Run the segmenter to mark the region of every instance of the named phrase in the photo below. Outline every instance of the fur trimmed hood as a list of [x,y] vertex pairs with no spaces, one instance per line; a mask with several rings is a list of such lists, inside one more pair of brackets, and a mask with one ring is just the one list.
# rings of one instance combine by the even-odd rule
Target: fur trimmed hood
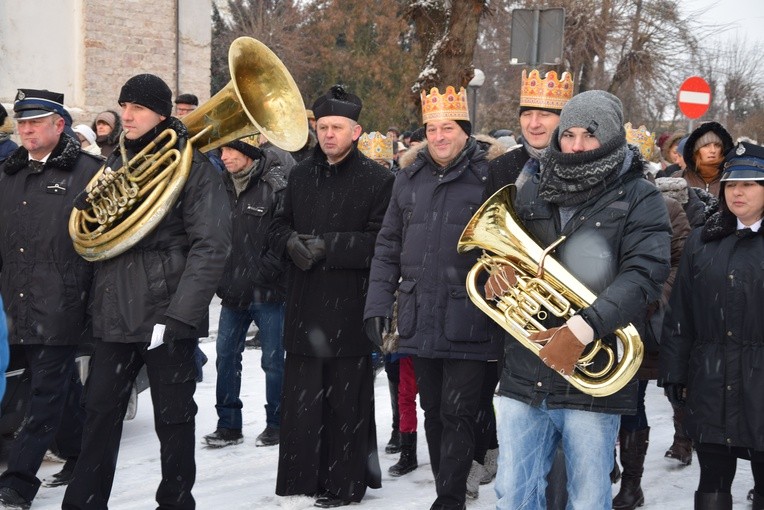
[[[43,168],[52,167],[68,171],[72,170],[81,152],[81,144],[65,132],[61,134],[59,141],[46,162]],[[26,148],[20,146],[8,159],[5,164],[4,169],[5,173],[12,175],[19,171],[27,165],[29,158],[29,154]]]

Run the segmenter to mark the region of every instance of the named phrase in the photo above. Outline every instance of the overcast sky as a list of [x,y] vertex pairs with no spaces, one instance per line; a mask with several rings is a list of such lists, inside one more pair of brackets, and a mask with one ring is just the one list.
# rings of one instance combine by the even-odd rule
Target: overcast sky
[[733,38],[736,32],[741,36],[745,37],[749,42],[758,42],[764,46],[764,1],[760,0],[681,0],[681,5],[685,14],[702,10],[708,10],[701,16],[704,24],[712,25],[716,24],[721,25],[730,24],[732,27],[729,32],[720,36],[724,38]]

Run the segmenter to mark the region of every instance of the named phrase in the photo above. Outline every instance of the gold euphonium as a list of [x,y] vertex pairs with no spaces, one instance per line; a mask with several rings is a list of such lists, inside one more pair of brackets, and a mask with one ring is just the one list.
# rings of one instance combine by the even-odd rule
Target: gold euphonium
[[69,229],[76,250],[85,260],[96,261],[109,259],[129,249],[155,228],[173,206],[189,175],[195,146],[204,153],[239,138],[262,133],[275,145],[287,151],[295,151],[303,147],[308,138],[308,124],[302,97],[290,73],[274,53],[258,40],[241,36],[230,45],[228,56],[231,81],[213,97],[181,120],[188,129],[190,139],[177,150],[177,134],[170,128],[161,133],[143,150],[120,168],[112,171],[102,167],[86,188],[86,205],[81,209],[75,208],[70,216]]
[[[541,248],[519,221],[513,208],[514,185],[500,189],[483,204],[466,226],[456,248],[461,254],[478,247],[485,251],[468,274],[466,283],[468,295],[475,305],[523,345],[537,355],[541,346],[528,338],[531,334],[545,329],[541,323],[550,313],[565,320],[594,302],[596,296],[548,254],[564,240],[563,236],[546,249]],[[579,359],[572,374],[563,376],[570,384],[585,393],[597,397],[610,395],[622,389],[635,375],[642,361],[644,348],[636,328],[630,324],[614,332],[619,345],[618,352],[599,338],[590,344]],[[476,285],[481,271],[488,271],[500,265],[508,265],[514,270],[517,282],[508,293],[492,302],[487,301]],[[596,356],[604,367],[596,371],[591,368]]]

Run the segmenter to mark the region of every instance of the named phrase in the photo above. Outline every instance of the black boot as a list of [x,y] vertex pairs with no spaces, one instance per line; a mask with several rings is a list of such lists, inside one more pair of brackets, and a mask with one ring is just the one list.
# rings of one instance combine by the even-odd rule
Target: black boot
[[690,465],[692,461],[692,441],[684,432],[683,424],[685,412],[685,408],[672,406],[674,411],[673,418],[673,422],[675,430],[673,443],[665,453],[665,458],[674,459],[685,465]]
[[644,505],[644,496],[641,487],[641,482],[644,466],[644,462],[649,440],[649,427],[642,430],[634,431],[627,431],[620,429],[619,434],[621,463],[623,467],[621,484],[619,492],[613,500],[613,510],[632,510]]
[[754,492],[752,498],[752,506],[751,510],[764,510],[764,496],[758,494]]
[[401,433],[401,453],[399,461],[394,465],[389,468],[389,474],[394,477],[398,477],[406,474],[412,471],[418,467],[417,456],[417,432],[407,433]]
[[392,454],[401,452],[401,438],[399,430],[399,424],[398,393],[398,383],[388,381],[391,400],[392,412],[393,410],[392,419],[392,431],[390,439],[385,448],[385,453]]
[[732,510],[732,495],[728,493],[705,493],[695,492],[695,504],[694,506],[695,510]]

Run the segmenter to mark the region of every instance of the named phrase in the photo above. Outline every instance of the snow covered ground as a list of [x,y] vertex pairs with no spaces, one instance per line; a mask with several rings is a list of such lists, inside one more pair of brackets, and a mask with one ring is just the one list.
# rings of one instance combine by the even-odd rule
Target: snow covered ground
[[[242,394],[244,405],[244,444],[222,449],[207,449],[201,443],[201,437],[215,429],[215,330],[211,336],[202,343],[202,348],[210,359],[204,370],[204,381],[197,386],[196,398],[199,408],[197,419],[197,479],[194,492],[199,510],[231,509],[284,509],[293,510],[313,508],[313,498],[301,497],[280,498],[274,494],[278,451],[277,447],[255,447],[254,440],[265,426],[264,399],[264,379],[260,364],[260,350],[245,349]],[[646,499],[644,510],[688,510],[693,508],[693,495],[699,476],[696,457],[690,467],[680,467],[662,457],[673,435],[670,406],[659,388],[651,383],[647,393],[648,416],[652,430],[642,485]],[[116,477],[110,503],[111,510],[143,510],[155,508],[154,493],[160,477],[159,448],[153,429],[153,421],[149,392],[140,394],[138,414],[135,419],[125,423]],[[381,373],[376,380],[375,386],[378,438],[384,486],[378,490],[368,490],[361,506],[367,509],[427,509],[436,496],[423,431],[423,417],[420,409],[418,455],[420,468],[402,478],[391,478],[386,470],[397,461],[398,455],[384,454],[384,446],[389,438],[391,418],[390,402],[386,377]],[[744,461],[739,463],[737,476],[733,488],[734,506],[739,509],[750,508],[745,496],[753,484],[749,463]],[[50,510],[59,508],[65,488],[41,488],[33,505],[34,510]],[[496,498],[491,484],[481,486],[478,500],[468,500],[468,510],[494,509]],[[60,470],[61,464],[44,462],[38,475],[43,479]],[[219,304],[214,301],[211,310],[211,327],[216,330]]]

